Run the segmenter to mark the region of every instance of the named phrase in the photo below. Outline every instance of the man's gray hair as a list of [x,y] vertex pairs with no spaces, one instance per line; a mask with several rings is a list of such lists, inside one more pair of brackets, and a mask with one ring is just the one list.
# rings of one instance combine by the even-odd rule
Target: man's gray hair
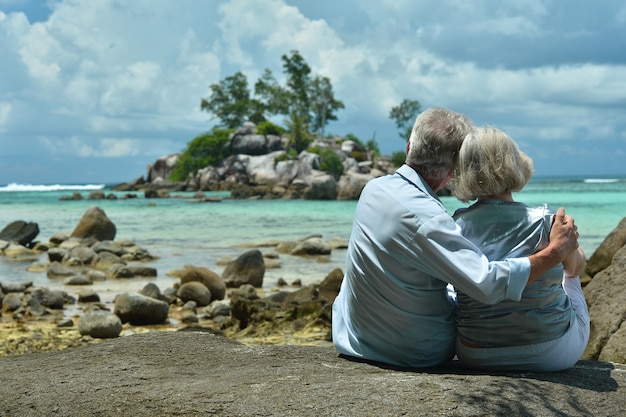
[[435,178],[443,178],[454,168],[457,156],[464,138],[475,134],[475,128],[471,120],[465,115],[444,108],[432,107],[418,115],[414,124],[409,141],[409,148],[405,162],[412,167],[422,175]]

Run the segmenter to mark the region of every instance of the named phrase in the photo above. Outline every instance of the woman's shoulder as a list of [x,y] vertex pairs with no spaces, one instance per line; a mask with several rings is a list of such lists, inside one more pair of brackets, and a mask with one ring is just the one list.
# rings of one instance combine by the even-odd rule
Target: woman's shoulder
[[542,204],[534,207],[527,206],[527,210],[529,217],[537,219],[542,218],[551,222],[552,218],[557,211],[553,209],[547,204]]

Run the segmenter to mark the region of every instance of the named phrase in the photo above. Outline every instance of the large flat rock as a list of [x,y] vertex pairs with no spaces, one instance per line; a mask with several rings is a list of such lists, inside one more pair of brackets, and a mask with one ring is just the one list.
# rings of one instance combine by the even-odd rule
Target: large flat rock
[[527,373],[482,373],[465,370],[457,363],[435,370],[408,370],[394,369],[343,359],[332,348],[292,346],[247,346],[210,333],[177,331],[145,333],[108,340],[94,345],[57,352],[31,354],[0,358],[0,416],[201,416],[205,415],[246,416],[493,416],[622,416],[626,407],[626,366],[605,362],[581,361],[571,370],[549,374]]

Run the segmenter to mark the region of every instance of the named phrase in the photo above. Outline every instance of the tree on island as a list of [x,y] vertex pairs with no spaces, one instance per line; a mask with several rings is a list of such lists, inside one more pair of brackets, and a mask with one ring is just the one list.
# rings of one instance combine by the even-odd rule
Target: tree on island
[[[331,81],[328,77],[313,75],[310,67],[297,50],[293,50],[290,55],[282,55],[284,79],[284,84],[279,84],[270,69],[266,69],[254,85],[254,92],[251,91],[246,75],[239,71],[210,86],[211,93],[208,98],[201,98],[200,108],[211,114],[220,121],[211,131],[201,134],[188,143],[171,175],[171,181],[184,181],[190,175],[207,166],[216,164],[230,155],[230,150],[226,148],[229,135],[248,121],[255,123],[259,134],[287,135],[289,155],[296,155],[307,148],[315,136],[323,137],[325,127],[330,121],[337,120],[337,112],[345,107],[343,103],[335,97]],[[399,129],[407,130],[410,135],[411,127],[409,123],[421,109],[419,102],[405,99],[400,105],[392,108],[389,117],[394,120]],[[375,155],[381,154],[374,137],[365,144],[352,134],[348,134],[345,138],[357,142]],[[285,116],[284,128],[273,123],[268,119],[280,115]],[[392,154],[393,161],[399,165],[404,161],[403,152]],[[333,159],[334,172],[337,173],[338,165]],[[401,135],[405,140],[409,137]]]
[[201,100],[201,109],[214,115],[219,119],[221,127],[233,129],[240,127],[245,121],[251,121],[257,124],[268,120],[271,116],[282,115],[287,116],[290,124],[307,127],[307,132],[321,134],[328,123],[333,120],[337,120],[337,111],[345,107],[342,101],[335,98],[330,78],[311,74],[311,69],[299,52],[293,49],[290,55],[282,55],[283,71],[286,77],[284,85],[280,85],[270,70],[266,69],[260,79],[255,83],[253,96],[251,93],[246,76],[239,71],[216,84],[210,85],[211,95]]
[[416,117],[421,111],[421,105],[419,101],[415,100],[404,99],[398,106],[394,106],[390,111],[389,116],[390,119],[394,120],[398,129],[399,136],[403,139],[408,141],[411,134],[413,124]]

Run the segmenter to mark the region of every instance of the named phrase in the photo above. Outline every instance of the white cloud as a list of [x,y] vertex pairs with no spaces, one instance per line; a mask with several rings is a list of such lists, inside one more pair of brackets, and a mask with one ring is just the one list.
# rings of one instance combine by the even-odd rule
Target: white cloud
[[96,140],[89,140],[73,137],[74,138],[62,139],[39,138],[39,142],[54,156],[67,155],[83,158],[112,158],[137,156],[143,153],[141,147],[146,145],[135,139],[122,139],[104,138]]
[[11,104],[7,102],[0,102],[0,127],[5,124],[8,120],[11,112],[11,108],[12,108]]

